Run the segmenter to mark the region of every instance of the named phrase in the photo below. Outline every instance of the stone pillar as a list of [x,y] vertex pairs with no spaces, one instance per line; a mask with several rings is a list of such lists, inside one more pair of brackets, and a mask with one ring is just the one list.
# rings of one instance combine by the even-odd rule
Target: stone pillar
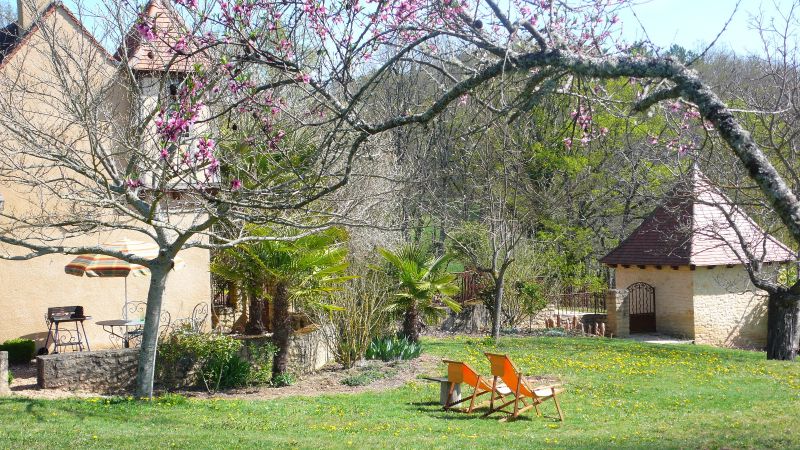
[[4,351],[0,351],[0,395],[8,395],[11,393],[8,381],[8,352]]
[[630,336],[629,319],[629,298],[627,289],[611,289],[606,292],[607,322],[608,328],[607,332],[616,337],[624,338]]

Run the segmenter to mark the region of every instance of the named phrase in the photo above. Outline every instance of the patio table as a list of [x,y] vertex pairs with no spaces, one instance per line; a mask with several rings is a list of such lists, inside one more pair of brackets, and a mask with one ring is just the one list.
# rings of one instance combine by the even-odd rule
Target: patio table
[[144,324],[144,320],[134,319],[115,319],[111,320],[104,320],[95,322],[96,324],[101,326],[105,332],[109,333],[111,336],[119,338],[122,340],[124,348],[130,348],[130,342],[132,337],[137,337],[141,335],[141,330]]
[[[450,394],[450,383],[447,377],[422,377],[423,381],[424,380],[440,383],[440,404],[445,406],[448,402],[448,394]],[[450,402],[457,402],[461,400],[461,383],[455,383],[455,387],[450,398]]]

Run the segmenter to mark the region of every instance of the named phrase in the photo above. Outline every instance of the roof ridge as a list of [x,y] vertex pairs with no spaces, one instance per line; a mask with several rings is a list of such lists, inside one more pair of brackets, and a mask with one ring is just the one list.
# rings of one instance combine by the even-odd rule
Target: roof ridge
[[17,21],[13,22],[17,24],[18,31],[17,38],[17,42],[9,46],[10,50],[0,58],[0,69],[2,69],[13,56],[30,41],[31,36],[40,28],[40,23],[47,18],[57,10],[61,9],[67,16],[78,28],[80,32],[92,42],[104,55],[110,62],[115,62],[114,58],[83,24],[73,12],[61,0],[54,0],[49,3],[41,12],[37,18],[30,27],[22,31]]

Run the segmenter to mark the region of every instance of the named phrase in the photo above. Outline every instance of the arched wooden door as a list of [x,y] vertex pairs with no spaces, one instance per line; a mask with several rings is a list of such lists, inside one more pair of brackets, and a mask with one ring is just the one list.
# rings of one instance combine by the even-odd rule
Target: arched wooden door
[[656,332],[656,327],[655,300],[654,287],[644,282],[638,282],[628,286],[630,329],[630,333],[639,333]]

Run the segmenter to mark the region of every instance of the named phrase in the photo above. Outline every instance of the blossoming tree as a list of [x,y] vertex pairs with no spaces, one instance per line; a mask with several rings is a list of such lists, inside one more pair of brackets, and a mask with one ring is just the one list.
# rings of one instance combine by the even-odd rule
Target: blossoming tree
[[[16,139],[2,146],[3,158],[14,163],[0,168],[2,179],[53,193],[70,205],[71,218],[56,213],[22,217],[6,210],[0,242],[29,250],[11,257],[22,260],[49,253],[104,253],[148,266],[152,272],[137,384],[138,396],[151,396],[158,321],[165,281],[177,252],[190,247],[221,248],[256,238],[241,233],[243,222],[292,224],[312,232],[339,220],[322,200],[353,178],[353,163],[377,135],[405,126],[424,125],[448,108],[474,100],[491,113],[513,117],[531,107],[541,96],[555,93],[610,101],[613,92],[588,88],[597,79],[639,79],[639,98],[629,106],[633,112],[643,111],[663,101],[679,99],[691,105],[699,120],[716,131],[749,172],[795,239],[800,243],[800,202],[731,111],[689,67],[670,58],[636,56],[619,38],[618,13],[628,1],[478,0],[296,0],[175,0],[171,5],[154,0],[143,9],[123,0],[103,4],[106,30],[125,30],[113,70],[88,78],[95,65],[74,65],[50,82],[69,94],[69,101],[52,105],[81,137],[77,153],[75,141],[38,131],[35,122],[21,119],[13,104],[2,105],[0,114]],[[56,244],[45,236],[54,229],[69,236],[105,228],[129,228],[148,235],[162,248],[158,257],[148,261],[98,246],[72,245],[61,236]],[[420,102],[405,105],[400,112],[377,100],[382,84],[410,69],[426,72],[436,88]],[[790,356],[789,316],[796,308],[771,325],[771,339],[784,339],[771,357],[784,358]],[[578,110],[579,136],[563,145],[578,145],[604,133],[592,124],[591,115]],[[109,99],[120,92],[133,99],[151,91],[148,102],[135,100],[133,110],[119,111],[109,106]],[[52,66],[70,64],[62,39],[47,38]],[[38,176],[43,161],[61,174],[51,179]],[[153,74],[153,64],[163,69],[148,84],[142,74]],[[800,284],[791,289],[794,305],[800,297]],[[129,19],[136,23],[131,32],[122,24]],[[155,2],[162,6],[154,16],[150,8]],[[165,27],[163,17],[171,17],[173,26]]]

